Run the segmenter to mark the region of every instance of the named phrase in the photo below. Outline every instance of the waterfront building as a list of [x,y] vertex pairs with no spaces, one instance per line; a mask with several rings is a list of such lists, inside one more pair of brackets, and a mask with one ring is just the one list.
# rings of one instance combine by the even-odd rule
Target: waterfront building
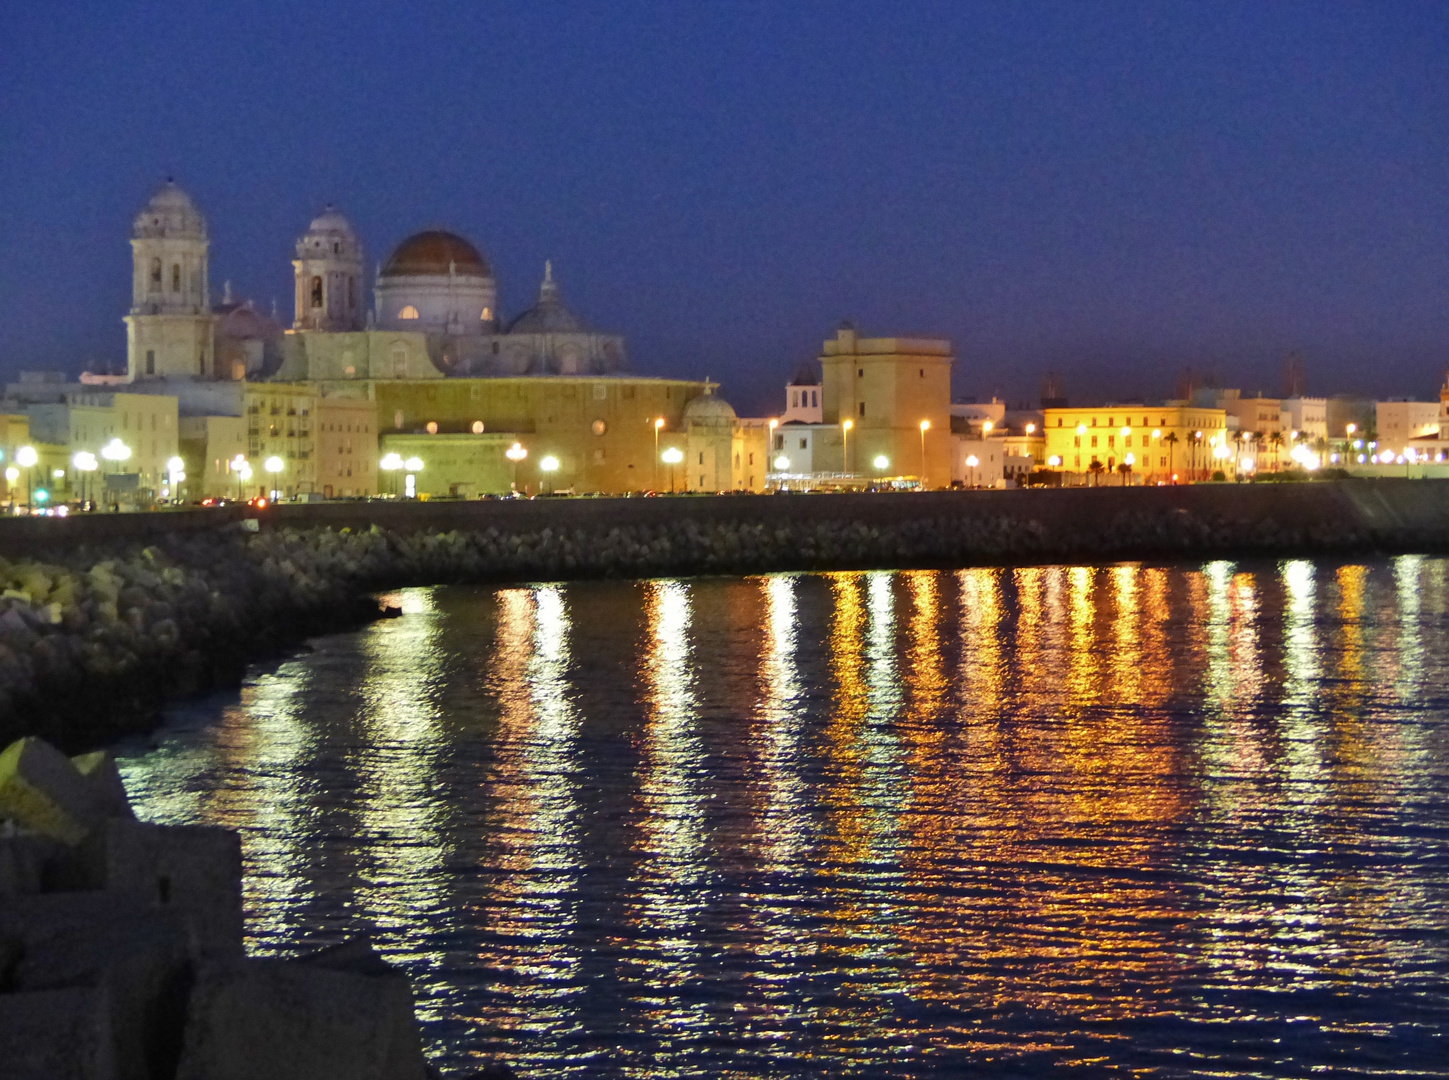
[[816,471],[836,471],[862,479],[877,471],[898,477],[908,477],[927,487],[947,487],[951,479],[950,379],[953,356],[950,342],[943,339],[861,337],[848,322],[822,348],[822,422],[839,427],[843,436],[838,444],[816,441],[814,459]]
[[186,478],[181,487],[182,495],[186,500],[197,501],[207,498],[231,498],[243,493],[239,488],[231,464],[238,456],[246,457],[248,449],[246,422],[243,416],[181,416],[178,423],[178,452],[183,461]]
[[805,424],[823,424],[823,411],[821,403],[822,384],[817,374],[808,368],[802,368],[786,386],[786,407],[779,419],[780,424],[800,423]]
[[1411,446],[1411,440],[1437,437],[1441,429],[1440,419],[1441,403],[1406,400],[1377,401],[1375,408],[1376,424],[1375,430],[1376,440],[1380,447],[1396,449],[1400,453]]
[[1127,464],[1132,482],[1158,483],[1206,480],[1216,471],[1233,472],[1236,452],[1229,447],[1226,411],[1221,409],[1195,406],[1182,401],[1165,405],[1149,406],[1139,404],[1093,407],[1047,408],[1043,413],[1046,467],[1062,472],[1067,483],[1082,484],[1093,482]]
[[952,437],[952,486],[971,487],[1005,487],[1007,478],[1006,467],[1007,455],[1006,442],[1003,437],[995,435],[957,435]]
[[1290,442],[1307,442],[1311,447],[1328,438],[1327,399],[1297,396],[1281,399],[1281,424],[1287,429]]
[[[56,447],[52,469],[72,470],[72,457],[79,452],[89,452],[98,458],[98,475],[109,478],[100,482],[117,492],[135,493],[129,497],[145,499],[160,492],[168,483],[167,464],[178,452],[178,403],[174,397],[82,387],[65,391],[61,402],[40,402],[28,407],[31,440]],[[125,448],[125,457],[108,454],[107,449],[114,442]]]

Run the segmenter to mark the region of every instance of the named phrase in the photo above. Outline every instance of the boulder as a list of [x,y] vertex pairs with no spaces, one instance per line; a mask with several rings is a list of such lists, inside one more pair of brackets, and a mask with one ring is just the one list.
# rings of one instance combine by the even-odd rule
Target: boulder
[[118,1080],[114,1057],[114,1045],[106,990],[91,988],[73,988],[61,990],[0,994],[0,1060],[6,1080]]
[[40,893],[46,885],[51,867],[68,849],[56,841],[29,830],[19,828],[12,822],[0,823],[0,898]]
[[77,770],[89,783],[92,793],[107,816],[134,818],[134,813],[114,758],[109,751],[99,750],[70,758]]
[[0,816],[12,818],[23,826],[67,844],[78,844],[106,816],[102,802],[96,795],[92,784],[63,753],[39,738],[25,737],[14,742],[0,754]]
[[8,990],[24,993],[89,988],[105,992],[109,1006],[114,1074],[120,1080],[150,1080],[151,1076],[173,1076],[181,1045],[181,1030],[193,960],[188,929],[175,912],[142,905],[112,894],[79,892],[50,894],[0,901],[0,940],[17,950],[6,981]]
[[198,955],[240,955],[243,950],[242,867],[240,834],[220,827],[159,825],[125,818],[109,818],[69,853],[54,877],[58,886],[78,890],[97,890],[126,898],[142,905],[176,911],[191,931],[193,946]]
[[386,973],[362,974],[312,963],[271,959],[243,959],[203,964],[190,997],[183,1050],[176,1080],[368,1080],[425,1080],[427,1074],[413,1013],[412,996],[405,976],[389,968]]

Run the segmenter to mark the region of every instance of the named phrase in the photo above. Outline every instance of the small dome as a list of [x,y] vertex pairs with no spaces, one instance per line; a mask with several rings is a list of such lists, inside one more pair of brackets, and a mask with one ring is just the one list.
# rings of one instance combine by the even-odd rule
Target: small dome
[[395,250],[381,272],[380,277],[425,276],[446,276],[451,272],[457,275],[484,278],[492,276],[490,268],[478,250],[466,240],[454,234],[438,229],[418,233],[404,240]]
[[354,230],[346,217],[329,205],[324,212],[312,221],[308,228],[308,233],[340,233],[350,237],[355,236]]
[[206,229],[205,219],[188,194],[169,178],[162,187],[158,189],[135,219],[133,233],[137,238],[148,237],[191,235],[205,237]]
[[361,248],[354,230],[347,218],[329,204],[322,214],[311,222],[306,233],[297,240],[296,250],[299,258],[333,255],[349,259],[361,259]]
[[715,395],[710,390],[687,401],[683,411],[683,421],[687,424],[733,424],[737,416],[735,410],[723,399]]
[[559,334],[588,333],[588,327],[562,304],[558,285],[552,275],[551,262],[546,262],[544,279],[541,286],[538,303],[515,318],[508,328],[507,333],[528,334]]

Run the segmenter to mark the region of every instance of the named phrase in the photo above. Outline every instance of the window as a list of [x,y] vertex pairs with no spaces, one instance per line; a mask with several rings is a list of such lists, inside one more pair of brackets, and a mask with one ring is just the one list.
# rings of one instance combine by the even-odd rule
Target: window
[[778,435],[775,440],[775,450],[783,450],[784,435]]
[[314,276],[311,280],[311,307],[320,309],[323,305],[323,285],[321,276]]
[[808,443],[806,438],[800,438],[800,449],[804,450],[808,448]]
[[1094,435],[1091,438],[1091,447],[1096,448],[1098,444],[1098,436]]
[[397,317],[401,320],[417,320],[420,316],[417,308],[412,305],[405,305],[399,312]]
[[1109,448],[1115,448],[1115,436],[1111,435],[1107,435],[1107,444]]
[[702,466],[704,463],[704,455],[702,451],[698,455],[699,460],[699,464]]
[[179,264],[173,264],[171,290],[176,293],[181,292],[181,268]]
[[1063,425],[1063,418],[1059,417],[1058,420],[1058,427],[1062,427]]
[[151,260],[150,277],[151,291],[159,292],[162,287],[162,266],[161,261],[158,257]]
[[333,242],[333,249],[335,255],[340,253],[340,242]]
[[921,378],[924,378],[924,369],[920,369],[919,374]]
[[818,397],[818,391],[811,391],[811,397],[812,401],[811,406],[813,408],[819,406]]
[[1074,436],[1074,446],[1079,449],[1081,445],[1081,436]]
[[791,408],[795,408],[799,406],[799,399],[800,395],[798,391],[792,391],[791,396]]
[[860,417],[864,417],[866,407],[864,402],[860,402],[858,408],[858,412]]
[[863,377],[864,371],[863,373],[863,368],[859,368],[861,369],[858,369],[858,377]]
[[482,310],[480,316],[480,321],[488,321],[491,317],[491,309],[485,306]]
[[147,350],[145,364],[145,373],[148,375],[155,375],[155,350]]

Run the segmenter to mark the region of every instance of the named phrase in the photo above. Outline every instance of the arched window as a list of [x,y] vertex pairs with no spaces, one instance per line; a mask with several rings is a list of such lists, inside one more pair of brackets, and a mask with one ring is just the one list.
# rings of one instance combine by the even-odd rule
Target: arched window
[[417,308],[412,305],[405,305],[399,312],[397,317],[401,320],[417,320],[420,316]]
[[356,306],[356,281],[355,276],[348,276],[348,309],[353,310]]
[[398,342],[393,345],[391,352],[391,357],[393,368],[393,378],[407,378],[407,351],[403,343]]
[[311,307],[320,309],[323,305],[323,288],[322,279],[319,275],[311,278]]
[[181,293],[181,269],[180,264],[173,264],[171,286],[171,291],[177,293]]
[[162,263],[158,256],[151,259],[150,277],[151,291],[159,292],[162,287]]
[[480,321],[488,321],[491,317],[491,308],[487,307],[483,307],[480,317]]

